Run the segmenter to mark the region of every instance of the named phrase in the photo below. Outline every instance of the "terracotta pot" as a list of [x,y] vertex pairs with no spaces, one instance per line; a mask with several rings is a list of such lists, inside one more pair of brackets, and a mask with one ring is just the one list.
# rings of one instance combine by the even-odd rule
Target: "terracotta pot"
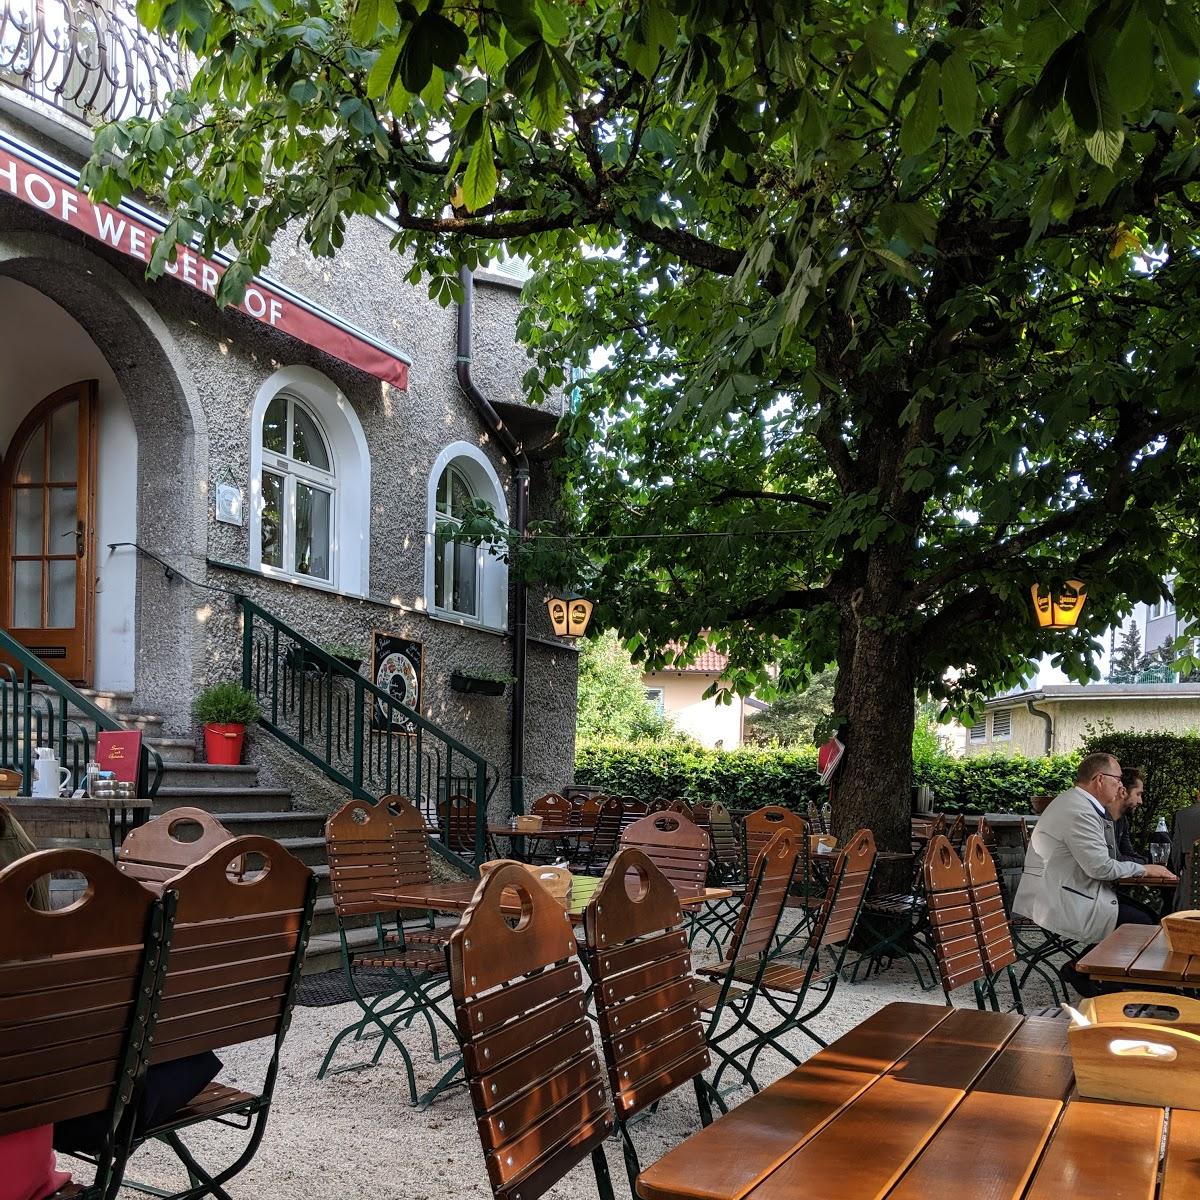
[[207,723],[204,727],[206,761],[211,764],[226,765],[238,765],[241,759],[245,735],[245,726],[241,724]]

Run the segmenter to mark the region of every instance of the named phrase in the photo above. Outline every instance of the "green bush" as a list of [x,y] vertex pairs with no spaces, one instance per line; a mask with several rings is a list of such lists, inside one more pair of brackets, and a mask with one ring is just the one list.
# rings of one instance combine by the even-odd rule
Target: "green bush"
[[1103,730],[1092,734],[1083,747],[1083,753],[1102,751],[1114,754],[1123,767],[1141,768],[1146,778],[1143,804],[1131,820],[1131,837],[1136,847],[1144,845],[1159,816],[1165,817],[1170,831],[1175,812],[1195,802],[1197,788],[1200,783],[1200,733],[1182,734]]
[[[730,808],[754,809],[765,804],[779,804],[802,812],[809,801],[822,802],[829,794],[819,781],[816,752],[813,748],[746,748],[724,751],[641,743],[581,742],[576,751],[575,782],[647,801],[658,798],[691,802],[719,800]],[[938,811],[1031,811],[1029,801],[1034,795],[1059,793],[1073,782],[1078,755],[1036,759],[992,755],[960,758],[920,752],[914,764],[914,783],[931,786]]]
[[249,725],[258,721],[261,711],[255,695],[235,681],[223,681],[204,689],[197,697],[193,706],[193,716],[202,724],[236,724]]

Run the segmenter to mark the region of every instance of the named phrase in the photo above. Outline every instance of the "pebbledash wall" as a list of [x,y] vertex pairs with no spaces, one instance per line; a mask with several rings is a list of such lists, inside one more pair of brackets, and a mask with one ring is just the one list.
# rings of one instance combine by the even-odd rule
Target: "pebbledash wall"
[[[426,567],[432,471],[453,456],[472,478],[498,483],[501,503],[513,507],[512,469],[455,380],[457,309],[441,306],[404,278],[410,264],[389,248],[390,229],[371,219],[355,219],[337,258],[319,261],[291,242],[277,246],[270,277],[405,354],[411,360],[405,392],[235,311],[218,311],[212,300],[173,278],[147,282],[142,265],[0,191],[0,285],[0,301],[25,295],[17,284],[33,289],[62,310],[61,327],[91,342],[88,354],[62,353],[64,373],[102,355],[102,397],[137,435],[122,459],[101,451],[100,506],[111,512],[96,545],[99,583],[119,596],[125,579],[134,607],[105,636],[126,638],[130,662],[108,667],[132,683],[135,709],[163,714],[168,734],[193,734],[190,704],[201,686],[240,673],[240,619],[228,595],[166,578],[162,568],[128,548],[108,552],[107,541],[136,541],[200,584],[243,593],[313,639],[359,644],[367,655],[372,630],[386,630],[424,642],[424,712],[488,759],[502,776],[496,802],[507,800],[511,697],[463,697],[449,690],[452,670],[509,672],[512,660],[507,575],[490,561],[484,574],[492,579],[485,628],[431,615]],[[258,566],[255,425],[271,395],[282,387],[310,405],[324,424],[337,457],[344,446],[353,469],[338,473],[339,500],[345,499],[335,586],[322,588],[271,577]],[[576,649],[553,639],[539,593],[530,592],[526,752],[526,795],[560,787],[571,778],[576,701]],[[490,401],[523,405],[520,380],[528,364],[514,337],[519,295],[512,280],[481,272],[476,281],[473,376]],[[75,168],[87,146],[61,137],[41,113],[29,116],[0,105],[0,131]],[[216,488],[230,484],[241,489],[246,516],[241,527],[216,521]],[[534,517],[550,512],[555,498],[549,468],[535,460],[530,498]],[[256,750],[268,779],[299,768],[295,760],[265,749],[261,737]],[[29,375],[49,390],[79,378],[58,380],[43,365]],[[543,432],[554,414],[530,417]],[[8,357],[24,352],[10,343],[0,347]],[[0,329],[15,316],[0,310]]]

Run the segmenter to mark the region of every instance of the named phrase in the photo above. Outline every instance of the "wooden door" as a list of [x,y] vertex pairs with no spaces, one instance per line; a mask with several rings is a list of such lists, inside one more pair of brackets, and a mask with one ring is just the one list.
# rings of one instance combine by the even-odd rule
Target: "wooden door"
[[70,385],[44,399],[25,419],[11,441],[0,471],[0,545],[3,549],[3,568],[0,572],[0,625],[74,684],[91,685],[93,670],[95,491],[97,436],[97,381],[89,380]]

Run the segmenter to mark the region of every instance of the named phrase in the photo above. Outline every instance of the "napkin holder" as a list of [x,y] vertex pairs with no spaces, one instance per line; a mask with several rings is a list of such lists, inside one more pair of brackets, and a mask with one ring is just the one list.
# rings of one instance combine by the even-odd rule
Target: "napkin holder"
[[[572,875],[569,869],[550,865],[535,865],[517,863],[511,864],[520,866],[545,890],[564,907],[568,906],[572,883]],[[510,865],[511,860],[492,860],[482,864],[480,868],[481,877],[484,877],[497,867],[503,865]],[[505,889],[501,903],[516,904],[520,901],[513,889]]]
[[809,855],[825,855],[833,853],[837,845],[837,839],[831,835],[820,834],[816,835],[809,835]]
[[520,815],[513,818],[513,830],[517,833],[536,833],[541,831],[543,823],[542,815]]
[[1182,910],[1162,918],[1161,924],[1170,950],[1175,953],[1190,955],[1200,955],[1200,910]]
[[[1120,992],[1082,1000],[1079,1007],[1088,1024],[1072,1024],[1067,1036],[1074,1064],[1076,1088],[1080,1096],[1128,1103],[1188,1109],[1200,1109],[1200,1001],[1165,992]],[[1128,1015],[1143,1005],[1176,1012],[1177,1017],[1155,1015],[1147,1017]]]

